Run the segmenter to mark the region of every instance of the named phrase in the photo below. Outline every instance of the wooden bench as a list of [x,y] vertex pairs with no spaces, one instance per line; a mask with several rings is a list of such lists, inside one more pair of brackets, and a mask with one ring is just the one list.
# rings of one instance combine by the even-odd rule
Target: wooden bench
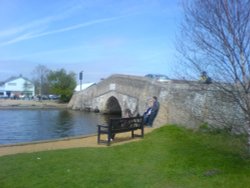
[[[110,145],[111,140],[112,136],[113,135],[118,133],[129,132],[131,131],[131,134],[132,138],[137,137],[144,137],[144,132],[143,117],[132,117],[130,118],[111,118],[109,121],[108,125],[97,125],[98,127],[98,133],[97,140],[98,144],[103,143],[107,143],[107,145]],[[101,140],[101,135],[103,134],[107,135],[107,140]],[[139,129],[141,130],[141,134],[139,135],[135,134],[134,131]]]

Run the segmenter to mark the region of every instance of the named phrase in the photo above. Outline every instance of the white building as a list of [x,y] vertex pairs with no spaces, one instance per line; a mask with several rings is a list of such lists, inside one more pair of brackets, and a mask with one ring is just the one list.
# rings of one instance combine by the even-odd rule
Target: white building
[[30,97],[35,95],[35,87],[33,83],[25,77],[20,76],[18,77],[12,77],[9,79],[3,82],[0,82],[0,97],[8,97],[18,98],[22,96]]

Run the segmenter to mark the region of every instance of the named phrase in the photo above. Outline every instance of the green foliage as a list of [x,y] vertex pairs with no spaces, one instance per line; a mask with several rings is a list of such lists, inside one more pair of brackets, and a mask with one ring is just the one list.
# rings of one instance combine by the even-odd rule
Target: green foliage
[[200,187],[213,187],[242,188],[249,187],[250,181],[250,161],[244,151],[244,142],[241,138],[237,138],[227,135],[214,134],[195,132],[174,126],[166,126],[146,135],[144,139],[138,142],[115,146],[102,148],[82,148],[63,150],[41,152],[28,154],[23,154],[1,157],[0,164],[0,184],[2,188],[24,187],[28,188],[50,187],[105,187],[109,188],[116,187],[153,187],[151,188],[168,187],[174,188],[177,187],[193,188]]
[[62,69],[58,71],[50,71],[48,78],[50,85],[50,92],[54,94],[60,95],[60,98],[61,102],[68,102],[72,96],[73,94],[74,89],[76,86],[76,84],[75,73],[71,73],[73,72],[67,74],[67,72],[63,69]]

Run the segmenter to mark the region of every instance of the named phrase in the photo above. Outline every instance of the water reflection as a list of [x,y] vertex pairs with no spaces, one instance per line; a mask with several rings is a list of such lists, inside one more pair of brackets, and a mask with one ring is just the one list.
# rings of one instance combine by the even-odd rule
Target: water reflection
[[72,131],[74,127],[74,122],[72,113],[66,110],[63,111],[60,111],[56,119],[54,130],[53,132],[54,132],[60,136],[61,137],[66,137],[72,135],[71,129]]
[[27,109],[0,109],[0,144],[7,144],[34,141],[52,139],[73,136],[96,134],[96,124],[105,124],[111,116],[79,111],[66,110],[58,109],[37,109],[33,110]]

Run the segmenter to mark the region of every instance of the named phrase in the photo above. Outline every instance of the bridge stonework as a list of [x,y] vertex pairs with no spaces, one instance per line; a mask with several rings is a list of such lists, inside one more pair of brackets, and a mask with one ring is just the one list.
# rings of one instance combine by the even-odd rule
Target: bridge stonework
[[[195,82],[192,83],[183,81],[177,81],[171,80],[167,82],[161,83],[151,79],[144,77],[124,75],[113,75],[99,83],[79,92],[75,93],[68,105],[68,108],[75,110],[81,110],[88,109],[92,110],[97,109],[104,113],[119,111],[124,114],[125,109],[129,108],[133,114],[143,114],[147,107],[146,104],[147,100],[153,96],[157,96],[160,103],[160,109],[158,114],[154,123],[154,127],[159,127],[166,124],[177,124],[192,128],[196,128],[205,123],[212,126],[217,126],[217,128],[223,128],[225,123],[235,131],[239,131],[242,132],[242,114],[236,106],[226,100],[218,100],[221,95],[212,85],[202,84]],[[237,117],[234,115],[237,110]]]

